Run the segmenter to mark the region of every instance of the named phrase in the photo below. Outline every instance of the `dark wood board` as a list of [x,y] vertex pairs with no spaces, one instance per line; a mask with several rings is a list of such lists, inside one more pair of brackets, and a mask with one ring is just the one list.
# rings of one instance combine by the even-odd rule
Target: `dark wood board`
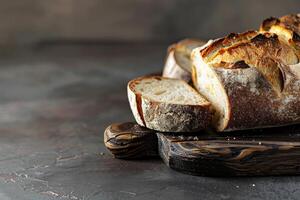
[[142,158],[147,157],[158,156],[157,137],[154,131],[142,127],[135,123],[129,122],[124,123],[116,123],[111,125],[107,127],[104,133],[104,141],[105,145],[110,152],[117,158],[127,159]]
[[[153,156],[156,155],[155,147],[157,148],[160,156],[167,165],[171,168],[189,174],[211,176],[257,176],[280,175],[293,175],[300,174],[300,125],[295,125],[291,126],[274,128],[223,133],[218,134],[212,131],[206,131],[195,133],[181,133],[177,134],[165,133],[157,133],[157,138],[153,136],[154,132],[144,128],[142,134],[138,138],[139,132],[134,132],[139,126],[133,123],[128,123],[136,128],[127,129],[126,133],[131,132],[135,137],[127,137],[124,145],[116,145],[121,143],[116,141],[119,139],[115,136],[113,141],[116,147],[112,148],[112,142],[105,144],[117,158],[130,158],[145,157],[149,155]],[[129,142],[130,138],[135,138],[135,142]],[[123,149],[120,151],[115,151],[115,149]],[[115,132],[122,129],[114,129]],[[158,139],[158,148],[156,145]],[[121,127],[120,123],[117,127]]]

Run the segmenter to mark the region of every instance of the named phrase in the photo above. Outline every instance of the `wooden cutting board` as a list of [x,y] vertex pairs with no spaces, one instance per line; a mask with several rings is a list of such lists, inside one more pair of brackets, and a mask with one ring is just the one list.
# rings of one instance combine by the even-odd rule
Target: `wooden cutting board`
[[178,134],[166,133],[159,133],[142,127],[131,121],[126,123],[112,124],[104,131],[104,141],[107,148],[116,158],[131,159],[145,158],[151,156],[160,156],[167,165],[171,168],[189,174],[211,176],[257,176],[280,175],[293,175],[300,174],[300,125],[296,125],[276,128],[263,129],[225,133],[216,133],[212,131],[206,131],[194,133],[182,133]]

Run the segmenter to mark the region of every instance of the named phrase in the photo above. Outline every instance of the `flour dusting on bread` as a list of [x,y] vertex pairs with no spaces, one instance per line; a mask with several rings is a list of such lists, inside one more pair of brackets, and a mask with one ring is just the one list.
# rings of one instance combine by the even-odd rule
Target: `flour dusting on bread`
[[232,34],[222,39],[218,39],[206,45],[204,49],[195,49],[192,54],[193,63],[195,67],[194,84],[198,91],[206,97],[211,102],[215,112],[213,124],[218,131],[226,131],[286,125],[289,124],[300,123],[300,106],[299,74],[300,68],[296,67],[299,60],[297,53],[290,45],[284,42],[282,38],[274,33],[249,31],[241,34]]
[[195,131],[206,128],[210,125],[212,115],[210,106],[212,105],[193,88],[185,82],[181,80],[166,78],[155,76],[151,76],[149,77],[142,77],[132,80],[128,84],[128,97],[133,114],[138,124],[157,131],[166,132],[188,132]]

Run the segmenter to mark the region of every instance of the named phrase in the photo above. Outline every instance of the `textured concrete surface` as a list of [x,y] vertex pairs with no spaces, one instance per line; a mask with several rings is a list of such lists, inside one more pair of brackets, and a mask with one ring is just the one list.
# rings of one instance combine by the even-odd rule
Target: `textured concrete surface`
[[190,176],[171,170],[158,159],[131,161],[113,159],[103,145],[103,132],[105,127],[112,122],[132,120],[126,96],[126,82],[135,76],[160,70],[165,52],[165,46],[137,45],[113,46],[47,46],[38,48],[31,52],[22,52],[8,58],[0,58],[0,200],[14,200],[23,199],[28,200],[69,199],[73,200],[112,199],[187,199],[298,199],[300,194],[300,177],[215,178]]

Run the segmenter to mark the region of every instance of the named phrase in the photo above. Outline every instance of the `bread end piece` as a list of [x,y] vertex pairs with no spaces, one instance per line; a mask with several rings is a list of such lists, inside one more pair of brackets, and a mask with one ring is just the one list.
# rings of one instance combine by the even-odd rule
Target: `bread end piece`
[[170,47],[165,61],[165,64],[162,75],[164,77],[171,78],[175,78],[183,80],[187,82],[190,82],[191,80],[191,76],[190,72],[180,67],[175,58],[175,49]]
[[165,63],[162,76],[165,77],[170,78],[174,78],[183,80],[190,84],[191,81],[191,77],[192,63],[190,59],[190,55],[193,49],[201,46],[205,44],[205,42],[200,40],[194,39],[185,39],[169,46],[166,59],[165,58]]

